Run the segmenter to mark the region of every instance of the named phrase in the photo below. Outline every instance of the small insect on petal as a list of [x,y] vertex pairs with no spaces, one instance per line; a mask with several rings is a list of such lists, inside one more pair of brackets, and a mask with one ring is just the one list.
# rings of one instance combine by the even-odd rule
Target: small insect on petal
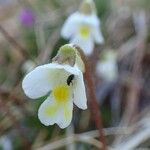
[[74,78],[74,75],[73,74],[71,75],[67,78],[67,85],[69,85],[69,87],[72,82]]

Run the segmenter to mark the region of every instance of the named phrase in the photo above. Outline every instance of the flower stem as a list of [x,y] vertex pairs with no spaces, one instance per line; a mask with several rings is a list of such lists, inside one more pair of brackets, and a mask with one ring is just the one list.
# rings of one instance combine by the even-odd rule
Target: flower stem
[[10,36],[8,32],[0,25],[0,31],[7,40],[13,45],[16,49],[17,50],[21,53],[24,58],[28,58],[28,54],[26,49],[21,46],[14,38]]
[[102,123],[102,119],[98,104],[96,98],[95,92],[93,78],[92,80],[91,66],[83,52],[79,47],[75,45],[74,47],[78,50],[85,65],[85,77],[86,83],[88,87],[89,99],[89,104],[91,111],[92,115],[94,118],[96,127],[99,131],[99,139],[102,144],[103,144],[102,149],[103,150],[107,150],[106,142],[103,130]]

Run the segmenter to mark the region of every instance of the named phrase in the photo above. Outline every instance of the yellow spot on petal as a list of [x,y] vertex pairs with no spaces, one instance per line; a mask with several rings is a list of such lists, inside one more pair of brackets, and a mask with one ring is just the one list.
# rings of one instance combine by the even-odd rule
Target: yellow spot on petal
[[51,106],[46,106],[44,112],[46,116],[53,116],[56,112],[58,110],[58,106],[57,105],[53,105]]
[[79,35],[83,38],[85,39],[89,37],[90,33],[90,27],[86,25],[81,25],[79,28]]
[[58,102],[67,102],[69,100],[70,96],[70,91],[68,86],[66,85],[58,85],[60,86],[56,86],[52,91],[52,96],[54,97],[54,101],[55,100]]

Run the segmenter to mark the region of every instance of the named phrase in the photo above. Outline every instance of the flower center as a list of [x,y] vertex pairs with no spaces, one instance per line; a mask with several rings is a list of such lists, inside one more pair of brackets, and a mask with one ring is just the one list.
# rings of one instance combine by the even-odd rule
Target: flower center
[[52,91],[52,94],[54,98],[57,102],[65,102],[69,99],[70,91],[68,86],[66,85],[58,85],[60,86],[56,86]]
[[79,33],[81,37],[86,39],[87,38],[89,37],[90,31],[90,27],[86,25],[81,25],[79,29]]

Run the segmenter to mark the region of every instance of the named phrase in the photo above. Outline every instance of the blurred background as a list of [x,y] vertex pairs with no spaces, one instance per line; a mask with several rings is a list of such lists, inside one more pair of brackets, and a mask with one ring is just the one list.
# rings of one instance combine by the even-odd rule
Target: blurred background
[[[51,62],[51,58],[55,55],[59,47],[69,42],[60,36],[60,30],[67,17],[74,12],[78,10],[81,0],[25,0],[0,0],[0,149],[5,150],[28,150],[32,149],[45,150],[56,149],[79,150],[98,149],[98,133],[89,108],[85,111],[81,111],[77,108],[74,108],[74,114],[72,124],[66,129],[62,130],[56,125],[46,127],[40,123],[37,116],[37,112],[40,105],[45,99],[31,100],[24,95],[21,85],[22,80],[26,73],[33,69],[35,66],[46,63]],[[97,14],[101,21],[101,28],[105,41],[104,45],[96,45],[93,53],[88,59],[92,64],[92,72],[95,85],[95,92],[97,97],[97,101],[101,112],[103,123],[104,132],[109,149],[123,150],[134,150],[138,149],[142,150],[146,150],[150,149],[150,0],[94,0],[97,10]]]

